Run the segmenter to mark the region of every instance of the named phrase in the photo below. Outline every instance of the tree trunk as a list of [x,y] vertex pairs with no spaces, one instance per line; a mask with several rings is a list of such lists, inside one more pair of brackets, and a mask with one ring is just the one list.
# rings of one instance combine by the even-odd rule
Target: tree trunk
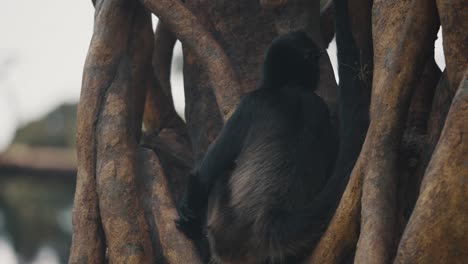
[[[304,0],[214,1],[196,0],[99,0],[95,2],[95,21],[93,34],[84,68],[81,97],[78,108],[77,127],[78,174],[73,213],[73,237],[69,263],[204,263],[210,261],[205,241],[191,241],[176,229],[174,221],[177,217],[176,204],[180,199],[192,167],[202,159],[206,150],[236,106],[241,96],[258,87],[265,50],[276,35],[303,29],[322,47],[327,47],[336,32],[340,82],[337,86],[328,55],[321,62],[321,82],[317,92],[327,103],[334,118],[339,120],[340,150],[330,182],[349,177],[341,189],[330,195],[321,193],[317,200],[326,197],[337,201],[337,208],[327,228],[305,263],[442,263],[461,263],[468,258],[466,247],[468,243],[467,168],[468,144],[465,137],[468,112],[468,72],[467,5],[461,0],[405,0],[401,1],[363,0],[309,1]],[[186,123],[175,113],[170,84],[172,54],[176,39],[182,41],[184,60],[184,84],[186,103]],[[442,74],[433,59],[433,45],[441,18],[447,67]],[[150,11],[160,18],[155,33],[151,29]]]

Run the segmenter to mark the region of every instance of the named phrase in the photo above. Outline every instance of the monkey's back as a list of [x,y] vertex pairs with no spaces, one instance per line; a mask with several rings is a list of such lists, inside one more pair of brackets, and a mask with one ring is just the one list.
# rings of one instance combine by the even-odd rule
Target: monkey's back
[[317,191],[325,184],[329,167],[333,165],[334,153],[327,148],[332,148],[334,137],[329,121],[327,106],[317,95],[310,93],[300,95],[276,92],[280,94],[258,90],[245,99],[253,102],[251,112],[249,130],[233,170],[230,174],[220,178],[216,184],[210,199],[207,222],[208,232],[212,251],[221,259],[235,263],[260,263],[268,261],[281,263],[288,260],[288,255],[297,255],[310,249],[317,235],[312,224],[314,217],[308,214],[308,207]]

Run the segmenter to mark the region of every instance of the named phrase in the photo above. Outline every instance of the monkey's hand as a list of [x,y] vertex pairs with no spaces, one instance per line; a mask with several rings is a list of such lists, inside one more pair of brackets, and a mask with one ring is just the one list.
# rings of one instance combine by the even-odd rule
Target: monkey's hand
[[175,224],[177,228],[189,238],[193,240],[200,239],[203,235],[203,224],[202,217],[191,209],[183,199],[181,204],[177,207],[179,218],[175,220]]

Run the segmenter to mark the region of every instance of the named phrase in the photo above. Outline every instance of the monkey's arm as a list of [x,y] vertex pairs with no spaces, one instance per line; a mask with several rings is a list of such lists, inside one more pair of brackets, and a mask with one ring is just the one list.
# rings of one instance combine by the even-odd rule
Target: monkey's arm
[[244,98],[240,103],[236,110],[226,123],[215,141],[209,147],[202,162],[191,173],[186,191],[181,201],[178,206],[179,219],[176,220],[177,227],[189,237],[194,238],[202,235],[202,227],[209,194],[217,179],[224,174],[234,166],[235,160],[239,154],[250,124],[250,113],[254,106],[248,98]]

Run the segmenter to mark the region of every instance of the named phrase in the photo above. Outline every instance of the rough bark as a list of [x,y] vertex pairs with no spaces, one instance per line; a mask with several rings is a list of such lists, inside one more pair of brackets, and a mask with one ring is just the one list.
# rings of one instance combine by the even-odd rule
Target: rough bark
[[[149,149],[139,148],[138,152],[140,173],[143,198],[146,202],[146,216],[152,224],[153,240],[153,247],[158,250],[159,257],[161,262],[170,264],[187,263],[202,263],[192,242],[175,228],[174,221],[177,217],[177,213],[171,191],[169,180],[173,175],[166,174],[161,165],[161,162],[153,151]],[[187,168],[184,173],[189,173]]]
[[[85,63],[80,101],[77,112],[77,149],[78,167],[77,184],[75,195],[73,213],[73,233],[71,250],[69,263],[103,263],[105,255],[105,240],[101,224],[95,178],[96,162],[96,154],[95,150],[96,140],[96,127],[94,121],[98,114],[99,108],[102,98],[100,87],[104,86],[108,83],[110,78],[106,72],[115,63],[116,57],[110,57],[110,61],[105,59],[98,44],[104,45],[109,42],[110,36],[98,36],[97,33],[100,29],[100,25],[96,22],[94,28],[94,33]],[[98,9],[95,14],[98,15]],[[123,49],[118,46],[119,50]]]
[[196,16],[180,2],[176,0],[163,0],[159,1],[151,0],[142,0],[140,1],[164,23],[165,23],[181,42],[189,48],[202,62],[209,76],[209,81],[211,85],[223,119],[226,120],[230,115],[239,101],[239,90],[241,86],[230,62],[223,49],[220,45],[199,21]]
[[[311,263],[336,263],[342,260],[350,254],[349,250],[354,248],[360,226],[360,236],[355,261],[359,263],[385,263],[389,261],[393,253],[394,248],[393,233],[395,222],[395,196],[396,154],[408,108],[412,87],[422,68],[428,49],[427,43],[431,43],[435,35],[437,26],[435,13],[429,2],[418,1],[414,2],[410,12],[410,1],[396,2],[375,1],[373,9],[374,18],[373,25],[373,32],[382,32],[374,37],[374,63],[373,92],[371,108],[371,124],[361,153],[352,173],[351,178],[334,217],[311,258]],[[391,34],[404,33],[397,38]],[[363,219],[359,226],[359,215]],[[421,31],[417,35],[413,32],[417,30]],[[362,185],[364,185],[364,195],[362,195]],[[362,196],[362,206],[359,205]],[[365,183],[361,177],[365,177]],[[390,16],[384,14],[395,14]]]
[[[347,1],[335,2],[336,16],[336,37],[338,52],[340,82],[339,86],[340,96],[340,149],[333,174],[329,181],[341,181],[345,185],[359,155],[366,133],[369,121],[368,113],[370,90],[370,86],[366,81],[365,75],[360,74],[363,53],[371,53],[372,51],[359,46],[354,38],[353,31],[360,30],[365,27],[370,27],[370,24],[357,25],[353,28],[349,22],[350,12]],[[327,229],[306,263],[339,263],[353,258],[353,251],[359,230],[358,216],[359,212],[360,200],[362,181],[362,177],[354,177],[349,181],[336,213]],[[334,189],[335,195],[339,199],[342,190]]]
[[453,90],[457,89],[458,85],[462,79],[464,72],[468,64],[468,15],[468,6],[464,0],[436,0],[441,23],[444,42],[444,53],[446,61],[446,65],[449,82]]
[[[333,22],[334,14],[323,9],[320,28],[318,1],[295,0],[225,1],[185,0],[140,0],[162,20],[153,36],[149,15],[137,2],[122,0],[97,0],[94,33],[84,71],[82,92],[78,112],[77,148],[79,164],[73,219],[74,229],[70,263],[105,263],[107,245],[109,263],[201,263],[207,258],[198,242],[193,243],[177,231],[173,222],[177,215],[175,204],[179,201],[192,165],[200,159],[239,100],[239,95],[254,90],[258,86],[264,50],[277,33],[305,29],[317,40],[326,39],[326,45],[334,32],[328,26]],[[397,165],[401,155],[402,133],[409,126],[424,130],[427,122],[428,138],[416,173],[410,172],[415,181],[408,193],[416,193],[411,201],[399,202],[408,206],[406,213],[411,216],[398,248],[395,263],[461,262],[468,257],[464,246],[468,240],[466,166],[468,147],[465,137],[468,105],[468,82],[465,76],[446,118],[456,85],[467,65],[467,10],[461,0],[414,0],[392,1],[376,0],[373,9],[373,32],[377,32],[372,43],[371,16],[372,0],[336,1],[347,6],[346,20],[337,23],[349,25],[349,43],[340,56],[340,97],[341,111],[354,112],[340,121],[340,128],[350,127],[349,123],[359,123],[358,130],[340,130],[340,153],[333,177],[346,174],[351,176],[334,217],[307,263],[338,263],[353,259],[357,263],[389,263],[395,255],[399,234],[397,216],[397,179],[402,170]],[[176,36],[182,40],[184,51],[184,73],[186,97],[187,127],[175,113],[170,90],[170,65]],[[436,3],[442,19],[448,76],[440,81],[431,107],[433,89],[440,72],[429,59],[438,27]],[[320,84],[333,90],[318,90],[333,110],[336,104],[335,90],[336,86],[329,58],[323,57]],[[359,158],[355,164],[368,125],[367,106],[372,83],[371,124]],[[144,104],[146,133],[142,142],[153,151],[138,146]],[[425,175],[415,207],[412,211],[420,180],[425,170]],[[353,159],[345,159],[343,152],[352,152]],[[360,98],[353,98],[350,94],[361,94]],[[374,51],[375,71],[372,77]],[[329,1],[319,1],[329,7]]]
[[454,99],[439,141],[426,171],[418,200],[400,243],[395,263],[462,263],[468,259],[468,253],[466,249],[466,243],[468,239],[468,206],[466,202],[468,198],[468,185],[466,179],[468,172],[466,164],[466,157],[468,157],[468,141],[466,137],[468,132],[468,71],[454,98]]
[[148,81],[147,96],[145,104],[145,110],[144,119],[145,131],[147,134],[158,133],[165,128],[171,128],[180,130],[180,133],[186,134],[186,127],[183,121],[177,114],[175,110],[172,98],[170,79],[172,59],[173,49],[176,40],[173,34],[165,27],[163,23],[159,21],[154,38],[154,45],[152,40],[150,43],[155,46],[152,55],[152,66],[153,72],[149,76]]
[[[394,253],[395,247],[396,207],[397,155],[407,115],[412,91],[427,59],[427,55],[431,53],[438,28],[437,14],[435,3],[424,0],[413,0],[410,4],[402,3],[391,3],[383,1],[376,1],[373,8],[374,20],[374,32],[382,32],[374,38],[375,58],[375,63],[373,89],[371,108],[371,123],[366,141],[362,153],[370,153],[371,159],[367,161],[364,178],[361,212],[361,230],[357,247],[355,261],[359,263],[389,263]],[[397,23],[397,27],[401,27],[400,41],[385,42],[396,32],[394,25],[387,24],[385,12],[393,9],[394,5],[398,6],[398,11],[408,16]]]
[[139,112],[136,106],[143,106],[141,99],[139,105],[135,104],[138,95],[146,94],[141,90],[148,78],[148,70],[151,64],[152,41],[151,20],[150,15],[137,2],[129,4],[125,1],[103,1],[96,21],[107,22],[106,15],[113,15],[113,21],[120,22],[119,28],[106,24],[106,28],[111,32],[121,32],[121,39],[113,39],[117,42],[121,40],[123,50],[111,54],[118,56],[113,66],[114,70],[107,86],[101,87],[103,95],[97,120],[96,169],[97,187],[99,198],[100,211],[108,248],[108,258],[111,263],[127,262],[146,263],[153,261],[153,252],[150,244],[148,228],[138,196],[135,179],[137,171],[135,165],[136,158],[137,136],[141,128],[141,118],[135,118],[142,115],[142,108]]
[[164,129],[172,129],[178,132],[182,136],[187,136],[187,128],[183,120],[176,112],[171,96],[166,94],[163,90],[163,86],[157,77],[154,76],[150,66],[148,66],[149,71],[147,73],[147,82],[144,84],[147,92],[146,96],[146,100],[144,104],[144,117],[143,115],[144,131],[147,134],[157,134]]
[[[152,48],[147,42],[148,37],[152,37],[150,15],[138,4],[121,0],[97,1],[95,21],[95,28],[84,71],[82,93],[78,114],[77,144],[78,148],[78,184],[74,212],[74,242],[69,263],[104,263],[104,245],[100,222],[102,221],[109,251],[108,256],[111,262],[133,261],[138,262],[151,262],[153,253],[149,243],[147,226],[136,194],[134,180],[135,176],[134,159],[136,144],[141,126],[142,107],[145,93],[144,89],[147,75],[144,69],[148,69],[151,60],[146,60],[148,51]],[[82,223],[82,218],[90,220]],[[127,198],[122,203],[122,196]],[[92,249],[85,252],[81,249]],[[98,194],[96,198],[96,185]]]
[[432,51],[425,66],[424,70],[412,96],[408,117],[407,123],[407,127],[415,129],[424,134],[427,130],[427,124],[431,110],[431,108],[435,90],[441,77],[441,72],[435,61],[433,57],[434,53]]
[[408,117],[399,155],[399,165],[402,171],[399,176],[398,190],[399,228],[398,233],[401,234],[408,220],[418,196],[421,180],[441,131],[443,123],[439,126],[434,126],[434,121],[429,121],[431,114],[431,108],[433,108],[433,112],[438,114],[445,113],[443,117],[444,121],[450,105],[450,101],[444,105],[436,102],[444,97],[434,96],[437,87],[438,94],[442,95],[440,91],[449,87],[443,87],[446,83],[446,77],[442,76],[440,70],[431,54],[425,66],[424,71],[416,87],[411,100]]
[[[430,114],[427,125],[427,136],[425,145],[422,151],[421,157],[416,171],[414,176],[414,185],[412,188],[413,191],[409,210],[412,211],[417,198],[419,195],[419,191],[421,182],[434,150],[439,140],[452,100],[455,93],[449,83],[446,70],[444,71],[435,91]],[[408,216],[411,212],[407,212]]]

